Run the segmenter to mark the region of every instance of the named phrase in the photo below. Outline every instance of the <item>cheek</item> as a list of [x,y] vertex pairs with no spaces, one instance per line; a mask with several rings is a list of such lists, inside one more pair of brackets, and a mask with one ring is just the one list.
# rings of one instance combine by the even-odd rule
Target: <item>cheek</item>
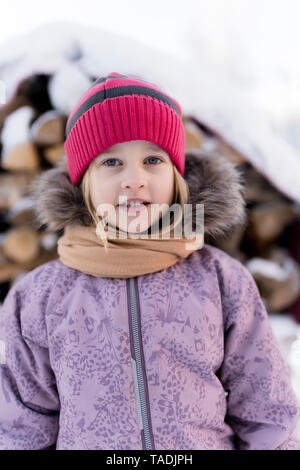
[[162,202],[167,202],[170,206],[173,200],[174,190],[174,178],[173,171],[171,168],[171,171],[167,172],[164,177],[162,182],[160,182],[158,190],[160,192],[161,196]]
[[101,203],[106,202],[104,199],[105,195],[108,195],[107,191],[105,187],[105,184],[100,184],[99,179],[96,175],[91,175],[90,184],[90,189],[91,199],[95,208]]

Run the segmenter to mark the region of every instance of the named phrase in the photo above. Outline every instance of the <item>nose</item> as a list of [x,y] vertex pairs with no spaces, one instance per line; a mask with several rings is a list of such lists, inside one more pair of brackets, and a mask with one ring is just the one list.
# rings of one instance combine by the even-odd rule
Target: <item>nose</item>
[[138,168],[131,168],[126,171],[126,175],[124,172],[123,178],[121,184],[122,189],[131,189],[135,191],[140,188],[142,188],[146,186],[146,180],[145,175],[142,169]]

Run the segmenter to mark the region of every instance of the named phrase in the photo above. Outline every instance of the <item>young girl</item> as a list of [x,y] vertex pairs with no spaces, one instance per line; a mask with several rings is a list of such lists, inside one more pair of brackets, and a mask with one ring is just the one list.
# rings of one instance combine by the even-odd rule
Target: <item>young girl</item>
[[[1,309],[2,339],[5,351],[1,367],[0,410],[0,449],[252,449],[300,449],[295,431],[300,409],[291,386],[289,373],[271,329],[267,314],[253,278],[242,264],[222,251],[205,243],[187,245],[188,237],[174,238],[174,229],[184,216],[170,218],[171,236],[163,238],[167,224],[162,223],[169,210],[152,214],[152,207],[192,204],[193,229],[196,225],[197,205],[204,204],[204,233],[210,235],[221,234],[245,220],[240,176],[236,169],[222,157],[197,151],[185,152],[185,135],[179,103],[154,85],[129,76],[113,73],[98,79],[76,105],[67,122],[65,149],[67,161],[40,176],[36,188],[38,220],[52,230],[61,232],[58,247],[59,259],[44,264],[28,273],[13,285]],[[150,229],[156,225],[158,237],[151,237]]]

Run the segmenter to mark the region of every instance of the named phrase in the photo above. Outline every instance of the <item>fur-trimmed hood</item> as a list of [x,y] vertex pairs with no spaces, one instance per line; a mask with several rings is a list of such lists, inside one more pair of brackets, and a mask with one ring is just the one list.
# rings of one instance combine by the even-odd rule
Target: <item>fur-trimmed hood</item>
[[[188,185],[190,193],[188,203],[193,204],[193,231],[196,227],[196,215],[195,210],[196,204],[204,204],[204,234],[213,238],[224,235],[232,231],[235,226],[245,222],[245,202],[243,196],[243,186],[242,175],[235,166],[224,157],[215,153],[209,153],[196,149],[186,151],[186,160],[184,177]],[[88,226],[92,223],[92,219],[84,203],[83,195],[79,186],[74,186],[71,181],[68,172],[66,156],[53,168],[42,173],[36,180],[32,196],[35,201],[36,227],[38,229],[45,225],[51,231],[57,232],[62,231],[66,225],[81,225]]]

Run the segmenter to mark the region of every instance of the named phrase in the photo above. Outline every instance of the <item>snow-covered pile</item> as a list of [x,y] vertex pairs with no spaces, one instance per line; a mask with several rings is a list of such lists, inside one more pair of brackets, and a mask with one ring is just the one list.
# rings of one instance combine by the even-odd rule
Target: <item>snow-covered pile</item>
[[[294,147],[276,131],[271,121],[253,103],[252,95],[247,93],[245,89],[217,74],[215,69],[210,67],[205,54],[191,55],[176,57],[125,36],[123,37],[107,31],[66,23],[46,25],[27,34],[9,41],[0,48],[0,79],[5,81],[8,98],[20,79],[31,73],[40,72],[55,74],[50,89],[51,98],[56,107],[67,114],[85,91],[89,76],[99,76],[113,71],[132,74],[156,84],[179,101],[185,114],[192,114],[216,131],[238,150],[245,154],[255,167],[271,181],[282,192],[296,201],[300,202],[300,187],[299,183],[300,167],[299,149]],[[209,44],[205,42],[205,37],[201,37],[202,46],[199,50],[209,51]],[[198,39],[195,37],[195,48]]]

